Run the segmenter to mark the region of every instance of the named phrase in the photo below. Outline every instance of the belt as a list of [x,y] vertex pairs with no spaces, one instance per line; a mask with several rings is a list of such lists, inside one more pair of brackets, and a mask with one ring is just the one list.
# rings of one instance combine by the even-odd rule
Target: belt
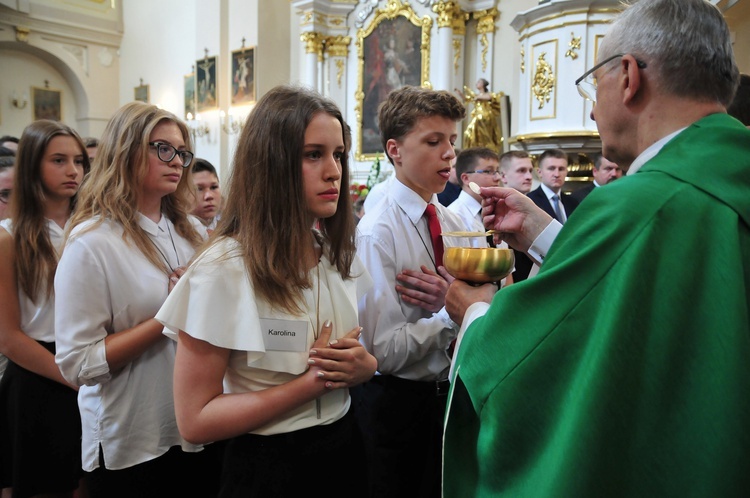
[[445,396],[449,393],[450,383],[447,379],[435,381],[418,381],[405,379],[390,375],[377,375],[371,378],[373,382],[392,388],[402,389],[429,393],[438,396]]

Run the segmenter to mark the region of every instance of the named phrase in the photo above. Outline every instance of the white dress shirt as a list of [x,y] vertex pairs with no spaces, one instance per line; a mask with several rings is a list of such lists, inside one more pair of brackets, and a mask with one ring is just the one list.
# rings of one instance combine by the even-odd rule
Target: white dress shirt
[[562,222],[567,221],[568,214],[565,207],[562,202],[562,192],[556,193],[544,184],[540,184],[541,187],[554,211],[555,203],[552,196],[558,195],[558,204],[563,218]]
[[[166,326],[164,334],[176,340],[179,329],[193,337],[231,351],[224,379],[224,393],[256,392],[287,383],[308,371],[309,351],[325,320],[331,320],[333,327],[331,340],[340,338],[358,326],[357,300],[371,285],[371,279],[356,256],[352,266],[352,278],[344,280],[326,256],[322,257],[317,268],[310,270],[311,288],[303,290],[302,312],[297,315],[272,307],[268,302],[256,295],[237,241],[232,238],[220,238],[196,260],[181,278],[155,318]],[[264,435],[284,433],[335,422],[346,414],[351,403],[348,389],[334,389],[320,397],[321,414],[318,419],[315,400],[309,402],[251,432]],[[289,334],[288,329],[295,335],[286,339],[287,344],[280,347],[270,341],[267,331],[271,324]],[[298,333],[304,334],[300,341],[295,340]]]
[[[155,316],[168,294],[168,277],[164,269],[155,267],[134,245],[123,238],[123,227],[108,219],[92,229],[93,219],[74,227],[59,262],[55,279],[56,307],[55,325],[57,350],[56,361],[66,381],[80,386],[78,401],[82,422],[82,465],[85,472],[99,468],[99,448],[101,444],[107,468],[116,470],[130,467],[159,457],[173,446],[181,445],[184,451],[199,451],[201,446],[192,445],[181,438],[175,420],[172,383],[175,343],[165,338],[150,346],[147,351],[120,370],[111,371],[106,359],[105,340],[107,336],[133,327]],[[178,234],[173,224],[164,215],[158,224],[140,214],[139,225],[147,233],[171,268],[187,264],[195,251],[190,243]],[[194,225],[202,235],[207,234],[198,221]]]
[[463,189],[459,195],[447,208],[450,211],[455,213],[462,219],[465,226],[464,230],[469,231],[484,231],[481,212],[482,208],[481,203],[465,191]]
[[[374,282],[374,288],[359,301],[360,324],[363,328],[361,342],[378,359],[378,372],[412,380],[429,381],[446,379],[450,364],[447,350],[459,329],[443,308],[434,314],[402,301],[395,288],[397,284],[396,275],[407,268],[418,272],[423,265],[435,272],[433,251],[427,221],[423,216],[427,204],[420,196],[397,180],[393,180],[387,195],[373,210],[365,213],[357,228],[357,251]],[[443,231],[466,231],[462,220],[437,202],[437,196],[433,195],[430,203],[436,206],[437,214]],[[459,243],[468,247],[470,239],[463,239]]]

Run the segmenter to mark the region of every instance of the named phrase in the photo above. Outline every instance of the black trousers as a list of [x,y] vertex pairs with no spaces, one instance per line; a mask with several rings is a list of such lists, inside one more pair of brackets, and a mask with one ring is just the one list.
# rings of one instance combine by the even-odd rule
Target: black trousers
[[352,394],[355,405],[355,413],[362,430],[367,454],[368,479],[371,484],[370,498],[439,498],[441,494],[442,440],[444,415],[447,398],[447,382],[422,382],[406,380],[391,376],[375,376],[372,380],[354,389]]

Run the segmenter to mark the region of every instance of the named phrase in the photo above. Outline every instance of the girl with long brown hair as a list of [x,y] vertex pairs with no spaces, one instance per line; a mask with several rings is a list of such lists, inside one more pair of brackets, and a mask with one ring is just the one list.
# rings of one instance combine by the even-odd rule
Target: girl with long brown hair
[[38,120],[26,127],[19,142],[14,185],[10,208],[11,217],[0,223],[0,350],[10,361],[0,384],[0,488],[11,487],[14,498],[23,498],[40,494],[47,496],[72,496],[81,476],[80,447],[81,428],[76,401],[76,388],[64,379],[55,363],[54,302],[53,282],[63,241],[63,230],[73,208],[88,162],[84,144],[76,132],[64,124],[47,120]]
[[102,136],[92,170],[80,193],[79,207],[70,223],[70,231],[55,278],[57,362],[66,380],[80,386],[79,405],[83,429],[82,460],[91,497],[201,496],[201,481],[208,472],[200,469],[199,446],[187,443],[177,432],[172,393],[172,376],[175,348],[173,342],[165,339],[154,316],[205,234],[198,233],[199,222],[188,217],[192,184],[189,167],[193,158],[190,135],[186,125],[170,112],[135,101],[120,108],[109,121]]
[[227,439],[221,496],[301,496],[312,493],[335,497],[364,495],[365,490],[362,443],[350,412],[349,388],[371,378],[377,362],[358,342],[357,296],[370,279],[354,253],[354,225],[348,193],[349,175],[347,157],[350,145],[349,131],[336,105],[312,91],[283,86],[273,89],[260,99],[244,127],[237,149],[227,202],[210,246],[196,258],[156,317],[179,343],[175,368],[175,397],[178,425],[185,438],[196,443]]

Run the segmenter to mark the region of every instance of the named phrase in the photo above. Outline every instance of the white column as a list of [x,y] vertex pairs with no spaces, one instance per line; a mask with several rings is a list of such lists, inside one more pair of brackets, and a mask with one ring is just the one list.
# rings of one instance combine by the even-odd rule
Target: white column
[[305,45],[305,53],[303,59],[303,67],[300,79],[302,84],[316,89],[321,90],[318,67],[319,65],[319,60],[322,60],[323,48],[322,37],[319,33],[312,31],[301,33],[300,39]]

